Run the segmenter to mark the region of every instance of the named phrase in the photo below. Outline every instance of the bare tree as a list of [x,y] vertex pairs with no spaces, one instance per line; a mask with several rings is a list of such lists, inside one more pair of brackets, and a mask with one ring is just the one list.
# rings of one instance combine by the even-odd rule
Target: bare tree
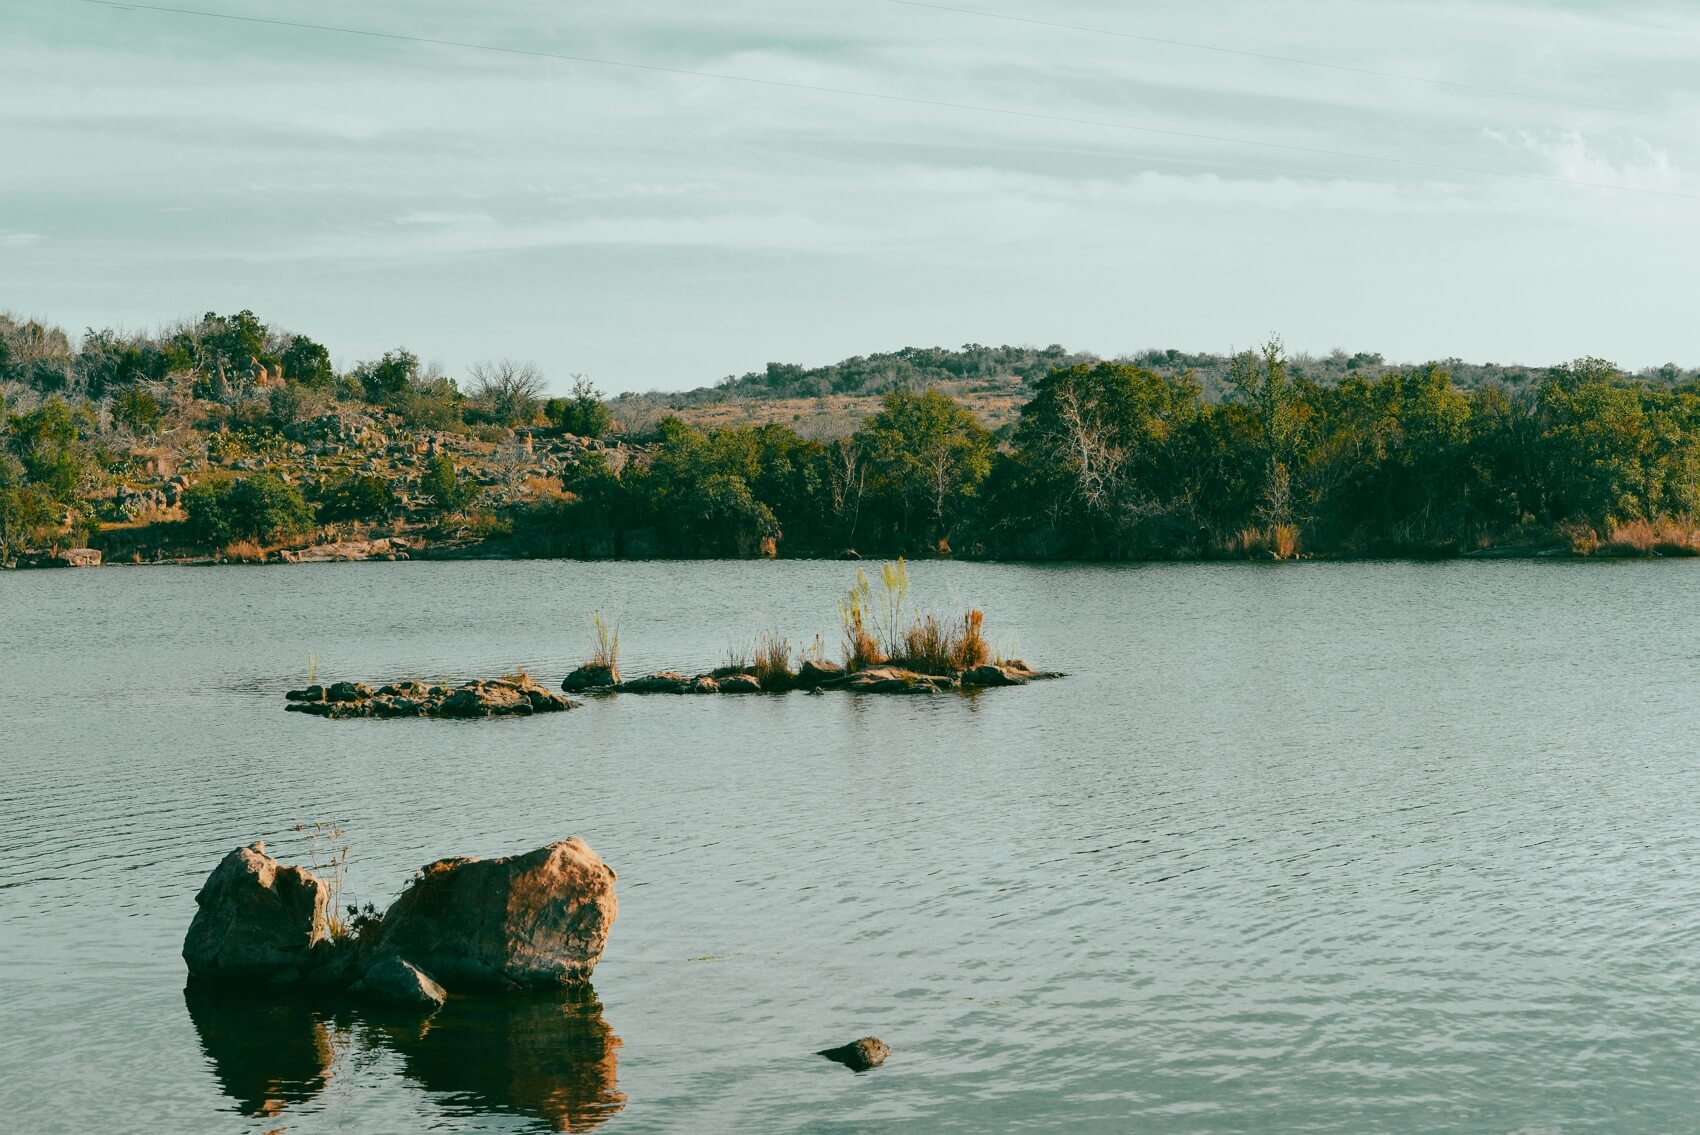
[[528,424],[536,418],[545,388],[544,376],[536,364],[509,359],[477,363],[469,371],[471,399],[498,424],[512,426]]

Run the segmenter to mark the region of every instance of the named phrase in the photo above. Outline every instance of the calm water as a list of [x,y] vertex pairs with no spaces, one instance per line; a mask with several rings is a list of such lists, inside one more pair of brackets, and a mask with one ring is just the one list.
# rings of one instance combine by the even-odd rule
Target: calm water
[[[913,567],[915,594],[942,609],[983,604],[994,636],[1070,680],[968,697],[619,698],[556,717],[494,722],[330,722],[281,712],[314,654],[323,678],[486,675],[521,663],[554,682],[584,655],[592,608],[618,615],[628,670],[709,667],[764,628],[833,636],[844,563],[577,564],[532,562],[10,573],[0,584],[0,1127],[14,1132],[245,1132],[918,1130],[1652,1132],[1693,1129],[1700,1057],[1700,563],[1060,567],[928,564]],[[351,890],[383,906],[411,870],[442,854],[503,854],[580,833],[620,871],[621,912],[589,1001],[454,1002],[430,1026],[289,1004],[186,996],[179,949],[199,882],[224,852],[257,837],[292,859],[294,820],[340,819],[352,837]],[[886,1068],[858,1076],[809,1054],[873,1031],[895,1048]]]

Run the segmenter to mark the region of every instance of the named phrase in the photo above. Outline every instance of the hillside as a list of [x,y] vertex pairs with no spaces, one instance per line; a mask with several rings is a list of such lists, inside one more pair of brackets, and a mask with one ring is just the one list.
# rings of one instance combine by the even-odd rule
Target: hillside
[[[878,411],[880,399],[890,391],[934,389],[966,405],[986,427],[1006,437],[1038,382],[1053,369],[1099,360],[1097,356],[1054,345],[1044,348],[968,344],[959,349],[913,348],[855,357],[814,369],[779,362],[696,389],[622,394],[609,404],[625,433],[647,434],[662,417],[673,414],[701,429],[781,423],[814,440],[845,437]],[[1466,362],[1457,358],[1391,364],[1380,353],[1335,351],[1326,355],[1296,354],[1290,360],[1291,374],[1331,386],[1352,375],[1371,380],[1430,362],[1450,373],[1455,386],[1465,391],[1498,384],[1514,391],[1535,385],[1551,371],[1551,366]],[[1171,377],[1190,375],[1199,383],[1207,400],[1220,403],[1226,396],[1231,355],[1151,349],[1117,358]],[[1696,378],[1700,371],[1669,364],[1636,375],[1645,381],[1669,386]]]

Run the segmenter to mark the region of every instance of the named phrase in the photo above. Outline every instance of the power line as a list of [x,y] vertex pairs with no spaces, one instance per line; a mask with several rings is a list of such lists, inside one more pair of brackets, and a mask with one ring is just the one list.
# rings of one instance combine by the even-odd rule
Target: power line
[[917,0],[885,0],[896,5],[952,13],[1008,22],[1112,37],[1172,47],[1420,84],[1474,93],[1481,93],[1692,124],[1692,119],[1660,112],[1522,90],[1467,83],[1270,53],[1232,48],[1214,44],[1154,36],[1089,25],[1076,24]]
[[1265,149],[1408,168],[1477,175],[1659,197],[1700,201],[1700,194],[1614,184],[1385,155],[1363,153],[1074,116],[718,72],[340,26],[113,0],[80,0],[85,3],[117,10],[152,12],[313,31],[560,61],[590,66],[718,80],[768,88],[796,90],[862,99],[1000,116],[1017,119],[1122,131],[1163,137]]

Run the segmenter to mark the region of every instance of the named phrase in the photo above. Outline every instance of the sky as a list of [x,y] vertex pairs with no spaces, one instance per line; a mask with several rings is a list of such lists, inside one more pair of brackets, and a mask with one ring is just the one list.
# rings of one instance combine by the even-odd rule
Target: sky
[[209,310],[241,310],[323,341],[343,366],[401,344],[457,375],[483,358],[535,360],[558,391],[585,373],[606,391],[690,388],[782,360],[810,365],[905,346],[1054,343],[1111,357],[1153,347],[1229,352],[1280,334],[1291,351],[1380,351],[1389,358],[1538,364],[1597,354],[1629,368],[1700,361],[1691,292],[1700,258],[1700,4],[1272,0],[946,0],[946,7],[880,0],[671,0],[363,0],[179,0],[184,8],[411,37],[401,39],[64,0],[0,2],[0,308],[67,326],[151,329]]

